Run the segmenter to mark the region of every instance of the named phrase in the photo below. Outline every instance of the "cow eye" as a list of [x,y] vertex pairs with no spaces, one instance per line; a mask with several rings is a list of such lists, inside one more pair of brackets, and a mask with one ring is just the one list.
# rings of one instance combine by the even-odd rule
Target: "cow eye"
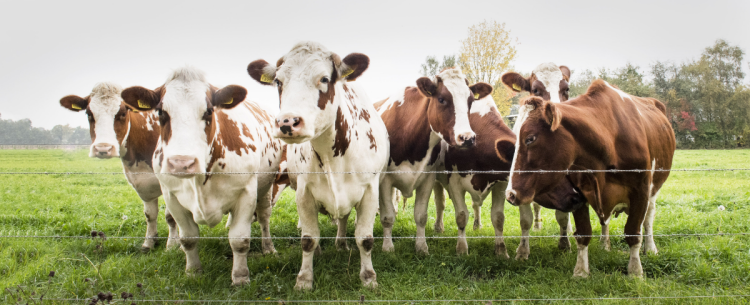
[[329,78],[327,77],[322,77],[320,81],[322,83],[327,83],[329,82]]
[[534,135],[529,135],[525,140],[525,144],[528,145],[532,144],[536,139],[537,137]]
[[276,85],[280,87],[281,85],[282,87],[282,82],[280,80],[276,79],[274,80],[276,84]]
[[534,92],[532,92],[536,95],[539,95],[540,94],[538,89],[534,89]]
[[211,121],[212,118],[213,108],[209,108],[204,112],[203,119],[203,120],[207,122],[207,123]]
[[438,102],[443,105],[445,104],[445,100],[442,98],[438,98]]
[[94,121],[93,115],[89,113],[87,113],[88,120],[92,122]]

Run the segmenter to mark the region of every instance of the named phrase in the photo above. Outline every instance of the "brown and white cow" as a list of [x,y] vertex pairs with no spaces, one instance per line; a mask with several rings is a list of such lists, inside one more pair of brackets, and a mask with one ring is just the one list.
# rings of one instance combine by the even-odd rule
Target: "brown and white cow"
[[[624,211],[629,215],[625,225],[626,240],[630,247],[629,275],[639,277],[643,275],[639,251],[641,247],[641,225],[645,230],[646,237],[644,251],[657,253],[653,238],[653,223],[657,195],[669,175],[669,171],[655,171],[659,169],[667,170],[671,168],[675,145],[674,133],[665,113],[666,107],[656,99],[635,97],[627,94],[601,80],[595,80],[586,93],[565,103],[552,103],[533,96],[522,103],[522,112],[526,113],[517,136],[517,146],[506,197],[509,202],[515,205],[525,205],[534,201],[546,207],[566,212],[572,211],[576,225],[578,257],[573,276],[584,277],[589,275],[588,260],[588,247],[591,231],[589,215],[589,204],[596,213],[602,225],[608,223],[612,214]],[[562,171],[542,174],[521,172],[540,169]],[[578,172],[566,174],[565,170],[598,170],[592,173]],[[600,172],[604,170],[644,170],[640,172]]]
[[[569,96],[569,84],[571,72],[567,66],[558,66],[553,63],[549,62],[541,64],[534,69],[529,77],[525,78],[520,74],[513,72],[504,73],[501,79],[504,84],[516,92],[529,92],[532,96],[536,96],[548,101],[556,102],[564,102],[568,100]],[[555,216],[560,228],[560,238],[558,246],[561,250],[566,250],[570,248],[570,242],[568,239],[568,234],[571,230],[569,214],[559,211],[555,211]],[[537,203],[532,204],[534,212],[533,217],[533,226],[535,230],[541,230],[542,226],[541,208]],[[522,225],[532,220],[526,218],[531,215],[524,210],[532,208],[527,206],[521,206]],[[518,132],[516,127],[520,127],[520,123],[514,126],[514,132]],[[610,249],[607,242],[605,249]],[[521,119],[520,117],[515,121],[517,122]]]
[[[162,194],[160,187],[152,166],[152,158],[159,138],[160,128],[158,118],[153,111],[139,111],[123,103],[121,96],[121,87],[113,83],[98,83],[87,97],[72,95],[61,98],[60,103],[63,107],[76,112],[83,111],[87,114],[92,142],[89,153],[90,157],[106,159],[116,157],[121,159],[126,178],[143,202],[145,215],[147,222],[146,237],[141,250],[148,251],[153,248],[157,234],[158,199]],[[172,248],[177,245],[177,230],[170,212],[166,209],[166,219],[169,226],[169,238],[167,242],[167,248]]]
[[[390,146],[389,172],[399,172],[386,174],[380,186],[380,216],[384,234],[383,251],[391,253],[394,249],[391,233],[395,218],[395,211],[393,201],[394,188],[400,190],[403,195],[410,197],[416,189],[414,216],[417,228],[416,251],[423,254],[429,253],[425,237],[428,203],[436,177],[434,171],[443,169],[443,159],[441,144],[443,140],[448,146],[466,148],[474,146],[475,136],[469,123],[469,109],[476,98],[483,98],[492,91],[492,87],[484,82],[470,86],[460,69],[450,68],[442,71],[433,78],[424,77],[417,79],[417,87],[407,87],[391,97],[375,104],[388,130]],[[460,233],[465,229],[468,214],[461,214],[457,212],[456,217]],[[442,218],[436,221],[436,231],[442,231]],[[458,253],[466,253],[460,249]]]
[[295,289],[312,289],[313,277],[313,255],[318,246],[320,234],[318,223],[318,211],[328,214],[338,222],[337,246],[345,245],[346,224],[352,209],[357,209],[355,237],[360,254],[360,278],[365,287],[377,287],[376,274],[372,267],[371,252],[374,245],[373,228],[378,206],[378,192],[383,170],[387,166],[389,147],[386,128],[365,92],[353,83],[368,67],[369,59],[366,55],[358,53],[349,54],[343,59],[316,42],[300,42],[272,66],[264,60],[256,60],[248,65],[248,72],[251,77],[262,84],[276,86],[280,97],[280,111],[276,118],[275,135],[287,143],[287,165],[291,185],[296,191],[297,208],[301,224],[303,258]]
[[[264,253],[274,253],[275,249],[270,239],[269,220],[271,213],[271,191],[281,159],[282,143],[270,135],[273,118],[254,103],[245,101],[247,90],[240,86],[232,85],[219,89],[209,84],[202,71],[189,67],[174,70],[163,86],[151,90],[141,87],[132,87],[122,91],[122,96],[127,104],[140,110],[155,109],[159,114],[161,129],[160,139],[152,162],[164,195],[165,201],[179,228],[182,248],[186,255],[186,271],[201,271],[201,265],[198,255],[199,224],[214,226],[221,221],[224,214],[231,214],[228,236],[233,255],[232,283],[236,285],[249,282],[249,272],[247,264],[252,218],[256,213],[262,232]],[[227,173],[248,173],[263,172],[259,174],[222,174]]]

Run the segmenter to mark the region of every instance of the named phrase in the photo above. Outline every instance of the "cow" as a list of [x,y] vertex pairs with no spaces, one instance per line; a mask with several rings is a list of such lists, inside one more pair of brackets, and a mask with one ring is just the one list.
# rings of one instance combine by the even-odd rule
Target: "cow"
[[287,143],[287,166],[291,187],[296,190],[296,200],[301,228],[302,264],[296,281],[295,290],[312,290],[313,278],[313,257],[319,243],[318,212],[327,213],[339,223],[336,244],[339,248],[346,248],[345,236],[347,220],[353,208],[356,208],[355,235],[356,243],[360,253],[360,279],[365,287],[377,288],[376,274],[372,266],[371,251],[374,245],[373,228],[378,206],[378,192],[383,170],[387,167],[389,145],[386,127],[364,91],[354,82],[368,67],[370,58],[360,53],[351,53],[342,59],[317,42],[300,42],[273,65],[261,59],[250,63],[247,69],[250,76],[261,84],[277,87],[280,99],[280,113],[276,116],[274,135]]
[[212,227],[221,222],[224,214],[230,214],[228,235],[233,254],[232,285],[249,283],[249,271],[247,264],[252,218],[256,213],[261,229],[263,253],[275,253],[269,230],[269,220],[271,213],[271,190],[281,159],[282,143],[270,135],[273,118],[253,102],[245,101],[247,92],[245,87],[230,85],[220,89],[208,83],[203,71],[187,66],[174,71],[163,85],[153,90],[137,86],[126,89],[121,94],[126,104],[139,110],[155,109],[158,113],[161,128],[160,137],[152,162],[164,195],[165,202],[179,229],[179,241],[186,256],[186,272],[199,272],[202,268],[198,253],[199,224]]
[[[555,103],[564,102],[569,99],[569,84],[571,72],[567,66],[558,66],[553,63],[549,62],[541,64],[534,69],[529,77],[526,78],[519,74],[514,72],[508,72],[502,75],[501,79],[504,84],[515,92],[529,92],[529,94]],[[568,235],[571,230],[569,213],[564,213],[560,211],[555,211],[555,217],[559,225],[560,231],[560,237],[558,245],[558,249],[565,250],[570,249],[570,242],[568,239]],[[533,226],[535,230],[541,230],[542,226],[541,207],[535,203],[533,205]],[[522,231],[525,223],[532,221],[526,218],[531,214],[524,212],[531,207],[525,206],[520,207],[522,214]],[[518,132],[516,127],[520,127],[520,124],[514,124],[514,133]],[[605,249],[609,249],[609,244],[607,241]],[[608,235],[602,235],[607,237],[608,242]]]
[[[91,93],[85,97],[70,95],[63,97],[60,101],[61,106],[75,112],[85,111],[88,118],[92,143],[89,149],[89,157],[102,159],[121,158],[125,175],[128,182],[142,200],[147,224],[145,240],[141,247],[142,251],[147,252],[153,249],[157,235],[158,198],[163,194],[153,170],[152,159],[158,140],[160,132],[159,120],[155,112],[150,110],[140,111],[124,103],[120,95],[122,90],[119,85],[108,82],[104,82],[95,85]],[[173,218],[167,208],[166,213],[166,219],[169,229],[169,237],[167,241],[167,249],[177,247],[177,229]]]
[[[653,240],[653,223],[658,193],[668,177],[675,149],[675,137],[663,103],[655,99],[636,97],[620,91],[603,80],[595,80],[585,94],[564,103],[554,103],[535,97],[524,100],[521,107],[522,117],[516,143],[516,151],[505,198],[513,205],[526,205],[534,201],[545,207],[572,213],[576,224],[577,260],[573,277],[587,277],[589,273],[588,262],[588,247],[591,232],[589,205],[596,213],[601,224],[608,224],[613,213],[628,213],[624,231],[631,251],[627,274],[642,278],[643,272],[640,260],[641,230],[642,225],[646,235],[644,249],[646,253],[658,253]],[[548,173],[524,173],[525,170],[552,170]],[[609,172],[605,170],[636,170],[629,172]]]
[[[484,98],[493,90],[489,84],[481,83],[469,86],[464,74],[458,68],[447,68],[432,78],[422,77],[416,81],[416,87],[406,87],[390,97],[375,104],[375,107],[385,123],[388,132],[390,144],[390,157],[388,163],[388,173],[380,185],[380,217],[384,235],[383,252],[392,252],[394,248],[391,235],[395,217],[395,211],[392,197],[394,188],[400,190],[403,195],[410,197],[416,191],[414,214],[417,229],[416,236],[416,252],[428,255],[428,246],[425,239],[425,232],[428,202],[435,182],[436,173],[434,171],[443,169],[443,156],[441,143],[445,142],[450,147],[469,148],[475,145],[476,137],[469,123],[469,108],[476,98]],[[456,212],[456,219],[460,232],[464,232],[469,213]],[[461,255],[467,251],[459,247],[458,251]],[[436,227],[436,231],[442,231],[442,226]],[[442,224],[441,218],[436,224]]]

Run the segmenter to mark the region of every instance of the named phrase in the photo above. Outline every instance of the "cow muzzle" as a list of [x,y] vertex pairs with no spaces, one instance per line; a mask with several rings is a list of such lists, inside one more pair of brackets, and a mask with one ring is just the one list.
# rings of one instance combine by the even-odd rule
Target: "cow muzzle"
[[116,157],[116,154],[114,145],[103,143],[97,143],[99,144],[95,144],[92,148],[92,153],[94,157],[104,159],[108,159],[114,157]]
[[476,134],[473,132],[465,132],[456,136],[456,142],[459,148],[467,148],[472,147],[475,145],[476,141]]
[[305,133],[304,135],[305,123],[303,118],[299,116],[293,115],[283,115],[276,118],[275,122],[276,124],[275,137],[286,141],[299,142],[296,140],[303,140],[309,137]]
[[197,157],[187,156],[178,156],[180,155],[167,158],[167,163],[166,170],[168,174],[172,174],[180,178],[188,178],[193,176],[199,172],[199,163]]

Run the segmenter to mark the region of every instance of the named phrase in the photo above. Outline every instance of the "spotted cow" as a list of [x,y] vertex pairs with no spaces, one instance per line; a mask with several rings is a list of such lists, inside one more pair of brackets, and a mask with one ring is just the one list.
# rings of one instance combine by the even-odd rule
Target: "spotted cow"
[[[151,110],[140,111],[124,103],[120,95],[122,90],[117,84],[104,82],[97,84],[89,95],[85,97],[70,95],[61,99],[60,104],[67,109],[77,112],[84,111],[88,118],[92,143],[89,149],[89,157],[107,159],[115,157],[121,159],[125,175],[128,182],[142,200],[147,224],[145,241],[142,245],[142,251],[150,251],[154,246],[157,235],[158,199],[162,194],[160,187],[152,166],[152,159],[161,130],[157,115]],[[177,231],[173,217],[167,208],[166,213],[166,219],[169,226],[169,238],[167,242],[167,248],[177,247]]]
[[[653,238],[653,223],[658,193],[669,175],[669,171],[656,171],[656,169],[670,170],[675,149],[675,135],[665,114],[666,106],[656,99],[636,97],[625,93],[601,80],[595,80],[585,94],[564,103],[552,103],[537,97],[532,97],[522,102],[523,120],[518,121],[516,152],[505,197],[512,205],[526,205],[534,201],[545,207],[572,213],[576,224],[576,236],[578,256],[573,276],[586,278],[589,274],[588,251],[591,231],[589,205],[596,213],[602,225],[608,223],[612,215],[623,211],[628,214],[624,232],[630,249],[629,275],[642,278],[643,272],[640,260],[641,226],[645,229],[645,252],[657,253]],[[537,169],[553,170],[558,172],[539,174],[522,172]],[[605,172],[605,170],[643,170],[630,172]]]
[[[254,212],[259,221],[263,237],[270,238],[269,221],[271,213],[271,190],[281,159],[282,143],[271,136],[273,118],[260,108],[256,103],[245,101],[247,89],[236,85],[230,85],[220,89],[208,84],[203,72],[191,67],[184,67],[173,72],[164,85],[152,90],[135,86],[122,91],[122,96],[127,104],[139,110],[155,109],[158,113],[161,126],[160,138],[152,161],[163,192],[165,201],[179,228],[181,246],[186,255],[186,271],[197,271],[202,269],[198,254],[199,223],[212,227],[221,222],[224,214],[230,214],[228,237],[233,254],[232,283],[236,285],[249,282],[249,271],[247,265],[247,254],[249,249],[251,224]],[[271,239],[262,239],[263,253],[275,253]],[[253,172],[264,172],[261,174],[244,174]]]
[[345,247],[346,222],[352,209],[357,209],[355,236],[360,255],[360,279],[365,287],[377,287],[376,274],[372,266],[371,251],[374,245],[373,228],[378,206],[378,188],[388,159],[389,147],[386,128],[364,91],[353,82],[368,68],[369,59],[366,55],[358,53],[349,54],[343,59],[316,42],[300,42],[272,66],[264,60],[256,60],[248,65],[248,72],[251,77],[262,84],[277,87],[280,99],[280,113],[276,116],[275,135],[287,143],[287,165],[291,185],[296,191],[296,199],[302,234],[302,262],[295,289],[312,289],[313,277],[313,257],[319,243],[318,213],[322,211],[338,221],[339,228],[336,244],[340,247]]
[[[397,173],[388,173],[380,186],[380,214],[384,234],[383,251],[390,252],[394,250],[391,233],[395,218],[395,211],[392,197],[394,188],[400,190],[402,194],[409,197],[416,191],[414,216],[417,228],[416,251],[423,254],[428,254],[428,246],[424,237],[427,218],[427,207],[436,177],[434,171],[443,169],[442,141],[448,146],[463,149],[473,147],[476,141],[475,134],[469,123],[469,109],[476,98],[483,98],[492,92],[492,87],[484,82],[470,86],[460,69],[450,68],[442,71],[432,78],[424,77],[418,79],[415,87],[408,87],[374,105],[387,127],[390,143],[390,158],[388,164],[388,171]],[[468,214],[456,212],[456,218],[460,234],[464,231]],[[436,231],[442,231],[442,211],[436,223]]]

